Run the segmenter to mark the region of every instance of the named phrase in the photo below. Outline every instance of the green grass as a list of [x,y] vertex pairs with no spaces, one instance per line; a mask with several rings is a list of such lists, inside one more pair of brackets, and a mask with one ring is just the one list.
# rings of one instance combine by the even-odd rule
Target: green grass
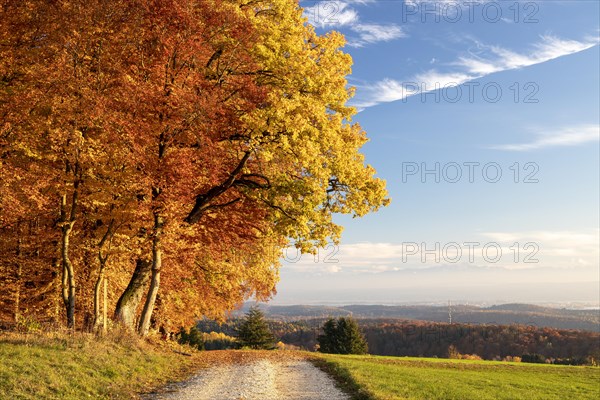
[[150,390],[182,375],[191,362],[191,357],[183,357],[174,353],[169,349],[161,349],[138,341],[134,338],[114,342],[114,338],[104,340],[82,335],[75,337],[66,336],[44,337],[22,335],[0,336],[0,399],[126,399],[135,397],[135,393]]
[[336,378],[340,384],[358,400],[391,399],[508,399],[600,399],[600,368],[481,361],[363,356],[315,355],[314,353],[229,351],[196,353],[191,358],[174,353],[172,348],[148,344],[128,336],[99,339],[89,335],[56,335],[48,337],[21,335],[0,335],[0,399],[126,399],[134,397],[136,393],[151,391],[171,380],[182,380],[192,369],[220,362],[241,362],[258,357],[273,357],[277,358],[304,357],[310,358]]
[[503,362],[394,357],[323,355],[316,363],[330,373],[348,390],[353,393],[355,399],[409,399],[413,400],[454,399],[458,400],[475,399],[504,399],[508,400],[523,399],[531,400],[540,399],[576,399],[580,400],[600,398],[600,368],[594,367],[562,366]]

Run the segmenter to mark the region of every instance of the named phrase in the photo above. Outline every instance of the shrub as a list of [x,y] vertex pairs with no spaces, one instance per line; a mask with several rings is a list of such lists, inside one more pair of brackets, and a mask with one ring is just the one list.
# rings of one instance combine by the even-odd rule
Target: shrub
[[479,355],[475,354],[465,354],[460,356],[461,359],[470,360],[482,360],[482,359]]
[[220,350],[235,349],[239,346],[236,338],[229,336],[224,333],[218,333],[213,331],[209,333],[203,333],[204,346],[205,350]]
[[531,353],[533,354],[523,354],[521,358],[521,361],[525,363],[545,363],[546,361],[545,357],[543,355],[535,353]]
[[554,364],[563,365],[592,365],[591,361],[588,356],[587,358],[583,357],[572,357],[570,358],[558,358],[554,359],[552,363]]
[[181,327],[178,336],[178,342],[181,344],[186,344],[196,348],[199,350],[204,350],[204,342],[202,333],[195,327],[190,328],[189,333],[185,328]]
[[455,359],[476,360],[482,360],[482,359],[479,355],[475,354],[461,354],[454,345],[450,345],[447,351],[447,355],[449,359]]
[[456,348],[454,345],[450,345],[448,348],[447,353],[448,358],[451,359],[460,359],[462,355],[461,354]]

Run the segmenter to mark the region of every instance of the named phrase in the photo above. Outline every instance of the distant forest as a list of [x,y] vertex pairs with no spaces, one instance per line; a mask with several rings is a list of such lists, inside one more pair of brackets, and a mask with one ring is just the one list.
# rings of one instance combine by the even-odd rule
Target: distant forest
[[[592,357],[596,360],[600,359],[600,334],[595,332],[520,325],[483,325],[452,323],[443,323],[389,319],[357,319],[368,342],[370,354],[378,355],[397,356],[448,357],[450,349],[461,354],[475,355],[487,360],[500,360],[533,355],[541,355],[543,359],[580,360]],[[320,332],[320,328],[326,319],[320,318],[293,321],[269,320],[270,327],[276,338],[286,344],[313,351],[317,343],[316,339]],[[208,333],[213,332],[223,333],[230,336],[236,336],[236,330],[243,319],[235,318],[221,324],[208,320],[199,321],[197,326],[200,331]]]
[[[504,304],[487,307],[479,307],[471,305],[452,305],[450,311],[447,306],[415,305],[349,305],[336,307],[316,305],[312,306],[304,305],[281,306],[261,305],[266,315],[269,319],[286,321],[291,320],[347,316],[352,316],[356,318],[374,318],[385,319],[390,318],[406,320],[417,320],[435,322],[449,322],[449,310],[453,322],[462,324],[523,325],[561,329],[589,330],[600,333],[600,309],[584,310],[562,309],[526,304]],[[239,317],[247,308],[247,304],[240,312],[232,314]]]

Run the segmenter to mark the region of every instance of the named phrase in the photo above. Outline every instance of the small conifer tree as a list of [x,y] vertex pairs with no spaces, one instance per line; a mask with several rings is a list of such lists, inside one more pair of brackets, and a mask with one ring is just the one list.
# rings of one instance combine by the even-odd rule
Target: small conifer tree
[[265,320],[264,315],[258,307],[251,307],[244,320],[238,329],[238,339],[241,345],[247,347],[254,349],[273,349],[275,346],[275,339],[268,326]]
[[319,351],[324,353],[343,354],[366,354],[368,349],[367,343],[359,328],[358,324],[354,319],[341,317],[337,321],[333,319],[326,321],[323,327],[323,334],[318,336]]

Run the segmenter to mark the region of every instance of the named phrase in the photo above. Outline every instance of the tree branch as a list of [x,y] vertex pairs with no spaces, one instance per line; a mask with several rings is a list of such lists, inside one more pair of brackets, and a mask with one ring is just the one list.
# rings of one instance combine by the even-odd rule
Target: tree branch
[[251,155],[251,151],[246,151],[243,158],[239,162],[235,169],[231,172],[226,180],[220,184],[213,187],[205,193],[197,196],[194,206],[184,221],[191,224],[197,222],[208,207],[210,207],[210,202],[212,201],[225,192],[234,185],[236,178],[240,173]]

